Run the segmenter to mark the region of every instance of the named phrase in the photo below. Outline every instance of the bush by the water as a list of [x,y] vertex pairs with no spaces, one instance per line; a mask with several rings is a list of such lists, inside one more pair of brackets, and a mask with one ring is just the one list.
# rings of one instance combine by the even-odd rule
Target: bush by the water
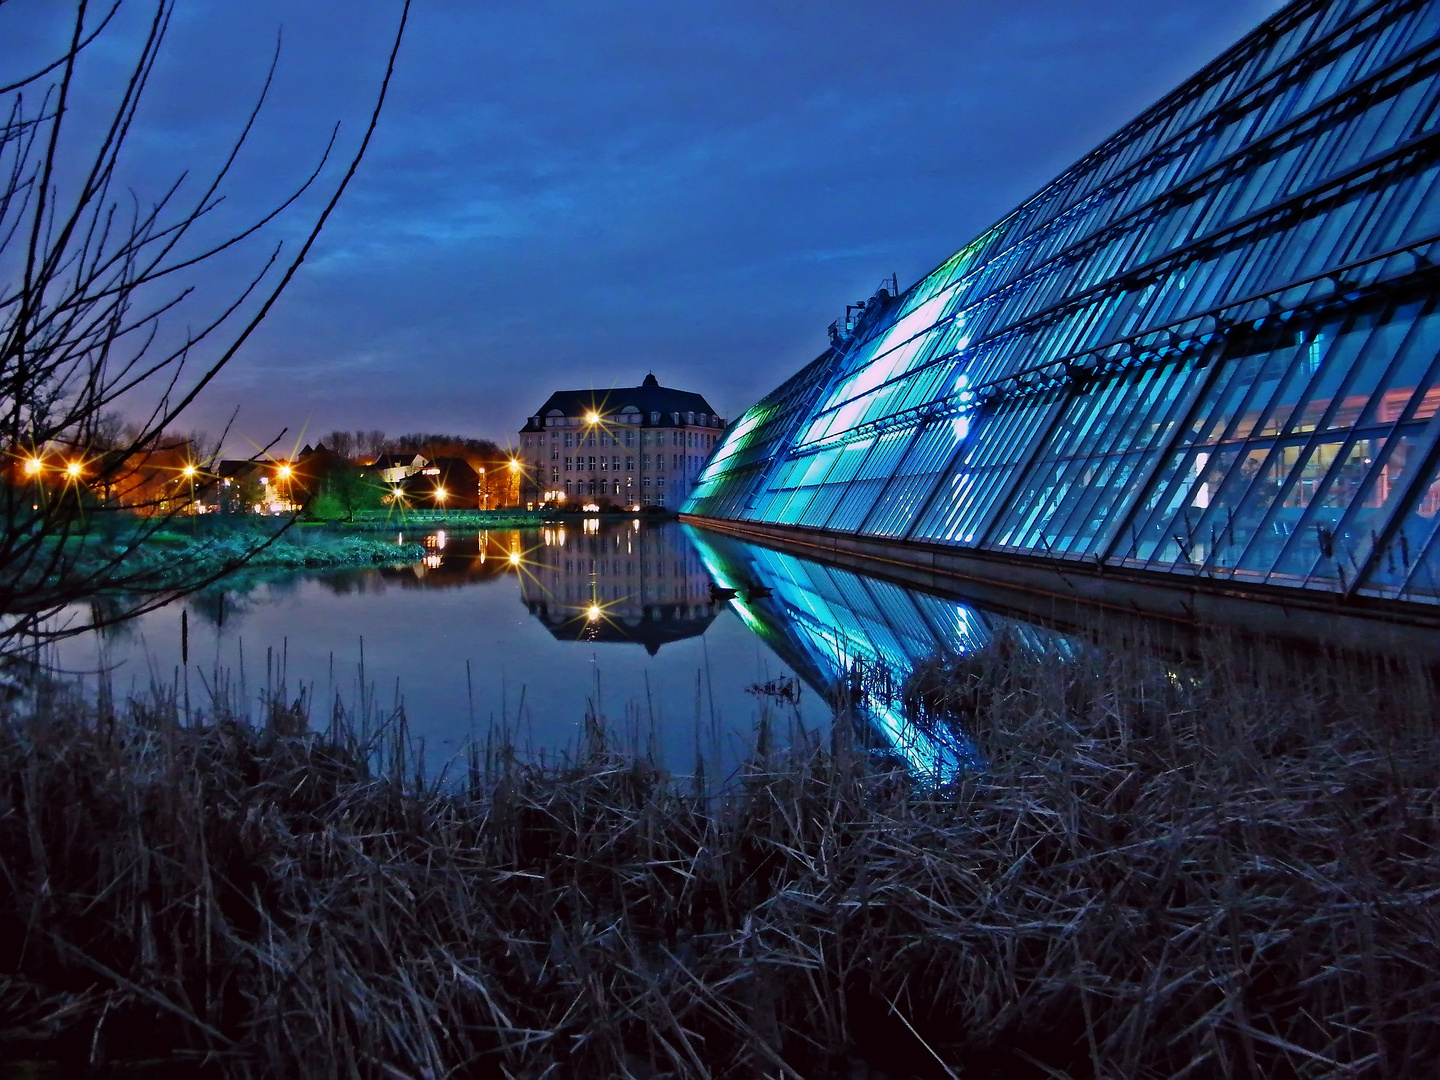
[[420,543],[399,543],[372,537],[290,530],[274,537],[241,528],[191,536],[178,532],[164,532],[150,538],[134,557],[138,561],[148,561],[158,568],[182,562],[191,573],[207,565],[222,567],[243,561],[247,569],[317,569],[412,562],[424,557],[425,549]]
[[525,764],[503,750],[471,754],[464,776],[428,786],[410,774],[401,727],[372,738],[340,717],[323,733],[308,732],[305,705],[273,700],[266,723],[252,727],[221,705],[189,725],[163,693],[143,704],[82,703],[59,690],[19,708],[0,732],[0,1032],[7,1053],[73,1072],[171,1062],[218,1076],[373,1077],[1126,1077],[1433,1076],[1440,1046],[1440,807],[1433,676],[1396,665],[1284,661],[1218,640],[1184,663],[1097,649],[1067,661],[1002,647],[930,667],[906,692],[967,724],[987,763],[949,788],[930,790],[851,751],[846,732],[757,756],[719,792],[667,777],[651,760],[615,751],[597,720],[584,751],[566,764]]

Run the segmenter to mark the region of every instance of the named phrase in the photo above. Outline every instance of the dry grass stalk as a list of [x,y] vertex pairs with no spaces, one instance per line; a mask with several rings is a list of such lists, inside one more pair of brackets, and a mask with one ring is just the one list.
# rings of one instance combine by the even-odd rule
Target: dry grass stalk
[[813,740],[754,759],[720,796],[692,794],[645,758],[615,753],[595,728],[588,751],[562,765],[525,765],[506,752],[473,755],[464,789],[414,781],[398,723],[379,766],[371,735],[340,717],[324,735],[304,733],[306,708],[277,701],[265,726],[244,725],[218,706],[203,724],[185,725],[173,699],[133,704],[120,716],[57,695],[0,728],[0,1037],[11,1054],[90,1068],[154,1058],[221,1076],[386,1077],[748,1077],[905,1076],[1304,1077],[1431,1076],[1440,1050],[1440,835],[1434,683],[1425,672],[1337,663],[1289,664],[1219,641],[1188,662],[1167,664],[1136,652],[1087,651],[1073,661],[1029,657],[1003,646],[923,671],[905,693],[968,725],[989,766],[940,792]]

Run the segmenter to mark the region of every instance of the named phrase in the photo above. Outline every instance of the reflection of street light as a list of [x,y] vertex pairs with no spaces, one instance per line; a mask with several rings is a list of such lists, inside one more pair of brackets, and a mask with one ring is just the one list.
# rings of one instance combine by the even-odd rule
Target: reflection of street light
[[593,603],[587,610],[587,614],[589,621],[593,622],[599,620],[601,614],[601,610],[599,606]]

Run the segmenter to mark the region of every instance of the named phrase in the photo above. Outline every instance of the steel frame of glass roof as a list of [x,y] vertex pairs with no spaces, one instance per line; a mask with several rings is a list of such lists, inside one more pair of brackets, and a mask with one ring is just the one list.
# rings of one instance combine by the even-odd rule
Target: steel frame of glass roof
[[850,333],[734,423],[702,472],[685,510],[688,515],[911,541],[1007,555],[1428,604],[1440,603],[1440,43],[1440,0],[1296,0],[899,297],[876,296]]

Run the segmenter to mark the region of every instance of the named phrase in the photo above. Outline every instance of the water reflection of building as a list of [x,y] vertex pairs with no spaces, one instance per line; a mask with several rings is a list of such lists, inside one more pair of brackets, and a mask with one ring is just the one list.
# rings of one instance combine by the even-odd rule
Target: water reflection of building
[[[427,534],[417,534],[407,538],[412,542],[421,542],[425,548],[425,555],[419,562],[379,568],[378,572],[387,580],[403,587],[431,589],[460,586],[495,577],[515,569],[524,546],[521,532],[512,530],[437,530]],[[403,542],[407,537],[405,533],[397,533],[397,538]]]
[[639,521],[620,524],[590,519],[573,526],[553,526],[540,531],[539,544],[525,554],[526,571],[522,576],[522,599],[529,611],[543,622],[558,639],[623,642],[642,644],[652,656],[665,643],[703,634],[716,614],[705,564],[681,531],[672,528],[643,526]]
[[938,656],[953,656],[984,646],[1001,633],[1037,652],[1070,650],[1068,639],[1046,629],[950,600],[699,529],[691,537],[718,586],[737,592],[731,603],[744,622],[819,693],[832,696],[840,689],[872,728],[880,746],[904,759],[917,773],[944,781],[976,760],[975,750],[963,735],[941,726],[917,726],[900,701],[900,687],[920,662]]

